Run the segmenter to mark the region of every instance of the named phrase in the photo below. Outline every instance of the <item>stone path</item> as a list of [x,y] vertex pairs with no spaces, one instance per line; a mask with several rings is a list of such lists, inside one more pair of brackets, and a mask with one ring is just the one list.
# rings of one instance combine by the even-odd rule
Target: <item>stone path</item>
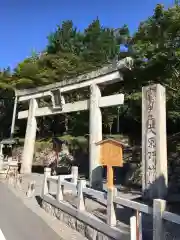
[[59,235],[52,230],[43,220],[24,205],[22,201],[19,201],[19,198],[18,198],[9,190],[5,184],[1,183],[0,184],[0,190],[1,194],[0,201],[0,227],[6,240],[33,240],[31,239],[37,240],[41,239],[46,240],[52,239],[54,240],[58,240],[60,239]]
[[[69,239],[76,240],[86,240],[86,238],[84,237],[79,233],[65,225],[64,223],[51,216],[43,210],[40,206],[38,202],[38,198],[39,194],[40,194],[42,185],[41,184],[42,180],[42,176],[36,175],[35,173],[35,175],[25,178],[23,182],[23,187],[21,191],[17,189],[10,185],[7,186],[7,183],[3,184],[4,183],[0,183],[6,191],[10,194],[12,199],[15,198],[15,202],[18,202],[19,205],[24,207],[23,208],[18,210],[20,211],[16,212],[16,216],[15,220],[20,217],[22,212],[24,214],[24,211],[28,211],[28,213],[34,216],[44,223],[45,228],[50,229],[50,231],[54,233],[55,236],[49,236],[46,232],[44,229],[42,235],[38,237],[40,238],[36,238],[34,235],[29,238],[27,237],[21,238],[17,238],[17,240],[33,240],[31,239],[37,240],[41,239],[46,240],[46,236],[47,236],[47,240],[51,239],[56,240],[56,239],[69,240]],[[27,198],[25,194],[27,190],[28,182],[33,179],[37,179],[37,184],[35,194],[37,197]],[[2,230],[6,238],[6,240],[16,240],[16,238],[11,238],[6,231],[11,229],[11,221],[9,220],[9,224],[5,230],[4,232],[2,228]],[[24,222],[26,221],[26,215],[23,215],[24,216],[21,220],[21,225],[20,227],[24,226]],[[30,228],[26,227],[25,229],[33,232],[33,230],[35,235],[36,231],[35,229],[35,231]],[[0,217],[0,229],[1,227],[1,220],[3,220],[3,217]],[[10,210],[16,209],[16,205]],[[0,200],[4,202],[4,197]],[[12,218],[8,214],[8,219]],[[8,220],[5,217],[6,221],[7,224]],[[1,213],[1,209],[0,207],[0,211]]]

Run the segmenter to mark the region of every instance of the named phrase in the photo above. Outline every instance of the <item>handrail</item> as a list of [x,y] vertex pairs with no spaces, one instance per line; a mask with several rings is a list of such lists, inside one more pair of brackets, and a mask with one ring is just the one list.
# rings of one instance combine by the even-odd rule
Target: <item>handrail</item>
[[[71,182],[64,179],[65,175],[61,177],[62,176],[50,176],[50,169],[45,172],[44,184],[43,189],[43,199],[48,199],[49,203],[49,197],[52,197],[53,203],[62,205],[67,202],[64,199],[64,195],[66,191],[65,187],[69,188],[67,191],[71,190],[76,192],[77,196],[77,205],[73,211],[76,215],[87,212],[85,201],[85,193],[95,199],[99,200],[103,205],[105,204],[107,211],[107,225],[113,229],[117,226],[116,211],[116,206],[117,204],[122,206],[136,210],[136,224],[132,225],[132,229],[137,227],[137,221],[139,221],[140,225],[142,220],[138,220],[142,213],[148,214],[153,216],[153,240],[160,240],[159,236],[163,234],[165,221],[168,221],[176,224],[180,224],[180,215],[166,211],[166,201],[159,199],[154,199],[152,207],[140,202],[133,200],[127,199],[117,196],[117,189],[109,189],[105,192],[99,191],[86,186],[86,180],[79,180],[77,183],[77,178],[78,175],[76,171],[74,171],[74,175],[76,177],[72,178]],[[56,200],[49,194],[49,190],[48,181],[53,181],[57,183],[57,187]],[[68,204],[66,211],[68,212],[72,205]],[[140,226],[138,231],[142,231]],[[73,172],[72,170],[72,176]]]
[[166,211],[165,210],[162,214],[162,218],[165,220],[178,224],[180,224],[180,215]]
[[97,198],[99,200],[106,200],[107,198],[107,193],[106,192],[102,192],[91,188],[86,187],[82,189],[83,193],[84,193],[93,197]]
[[48,178],[47,176],[47,181],[51,181],[52,182],[57,183],[58,179],[58,176],[49,176]]
[[140,212],[146,213],[147,214],[151,214],[152,216],[153,212],[153,208],[149,207],[148,205],[137,202],[127,199],[126,199],[116,196],[115,198],[114,196],[113,202],[120,205],[131,208],[132,209],[136,210]]

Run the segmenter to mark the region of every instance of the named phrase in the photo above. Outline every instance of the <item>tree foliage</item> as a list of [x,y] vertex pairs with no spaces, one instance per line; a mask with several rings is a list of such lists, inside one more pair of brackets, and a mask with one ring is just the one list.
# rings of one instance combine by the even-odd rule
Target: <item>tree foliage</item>
[[[48,39],[48,43],[43,52],[35,54],[19,63],[12,73],[8,68],[0,71],[0,91],[1,95],[0,106],[0,126],[5,123],[3,119],[9,119],[6,123],[8,130],[10,125],[10,118],[9,109],[12,110],[13,92],[13,88],[29,88],[52,83],[68,78],[74,77],[80,74],[88,72],[125,57],[130,56],[135,60],[132,71],[124,74],[125,81],[120,84],[115,84],[110,87],[103,89],[104,93],[112,93],[123,92],[125,95],[125,105],[121,107],[119,112],[120,116],[121,131],[134,132],[140,136],[141,120],[141,92],[142,86],[154,83],[159,83],[166,87],[167,93],[167,104],[168,130],[171,132],[177,131],[180,124],[180,83],[179,79],[180,71],[180,7],[177,1],[172,8],[166,9],[160,3],[155,7],[153,15],[143,22],[140,23],[137,31],[131,36],[127,25],[125,24],[121,27],[116,29],[102,26],[98,18],[93,21],[84,31],[79,31],[70,20],[62,22],[62,24],[58,25],[55,31],[49,34]],[[114,123],[117,118],[117,108],[103,110],[103,119],[105,131],[117,132]],[[68,118],[68,120],[73,127],[76,121],[85,122],[88,118],[83,114],[75,113],[69,118],[67,115],[59,117],[56,121],[51,118],[47,121],[43,120],[40,121],[40,128],[45,127],[51,129],[51,122],[62,121],[63,117]],[[68,101],[72,101],[88,96],[88,92],[83,90],[68,96]],[[122,45],[126,47],[127,51],[122,51],[120,47]]]

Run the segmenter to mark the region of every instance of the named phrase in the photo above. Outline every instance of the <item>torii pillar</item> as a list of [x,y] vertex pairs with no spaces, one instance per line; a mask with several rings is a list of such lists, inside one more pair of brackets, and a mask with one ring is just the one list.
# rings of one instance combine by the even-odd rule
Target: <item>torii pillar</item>
[[89,142],[89,165],[90,163],[89,169],[89,173],[90,183],[91,187],[96,188],[102,188],[102,168],[100,165],[100,146],[97,146],[96,143],[102,140],[102,117],[101,110],[99,106],[99,101],[101,96],[101,92],[100,89],[97,84],[92,84],[90,87],[90,93],[89,122],[89,133],[90,137]]
[[21,173],[26,174],[30,174],[32,170],[32,166],[34,151],[35,142],[36,138],[37,122],[35,115],[35,112],[38,106],[37,101],[36,99],[31,99],[29,104],[29,108],[28,115],[26,131],[25,138],[24,147],[22,156],[22,160]]

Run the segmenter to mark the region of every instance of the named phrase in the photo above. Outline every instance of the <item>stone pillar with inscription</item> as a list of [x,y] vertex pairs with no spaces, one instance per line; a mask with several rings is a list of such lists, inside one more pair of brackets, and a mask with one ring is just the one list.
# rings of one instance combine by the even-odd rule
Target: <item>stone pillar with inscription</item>
[[167,169],[167,150],[166,127],[166,97],[165,88],[159,84],[156,84],[145,87],[143,87],[142,92],[142,184],[144,196],[149,199],[158,198],[163,199],[166,197],[167,191],[168,178]]

